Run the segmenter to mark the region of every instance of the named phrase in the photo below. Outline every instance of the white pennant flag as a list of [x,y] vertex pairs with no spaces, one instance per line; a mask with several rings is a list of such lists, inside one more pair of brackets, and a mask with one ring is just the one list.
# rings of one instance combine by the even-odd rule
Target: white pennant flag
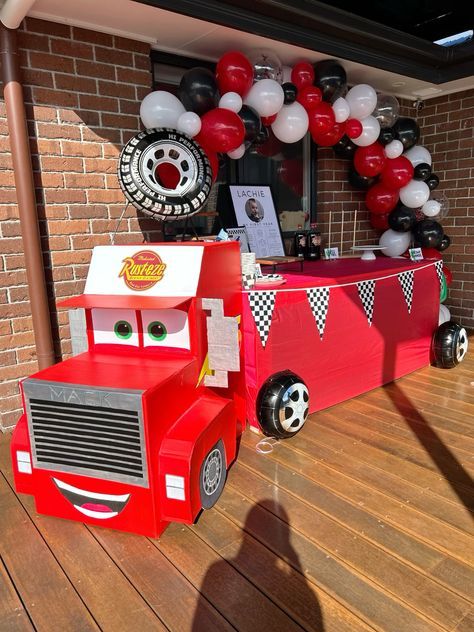
[[321,340],[322,340],[324,332],[326,319],[329,303],[330,288],[326,287],[321,288],[312,288],[306,290],[308,301],[315,320]]
[[357,283],[357,289],[369,323],[371,327],[373,314],[374,300],[375,280],[368,280]]
[[248,293],[249,305],[263,346],[264,348],[269,334],[275,302],[276,291],[258,291]]
[[404,272],[397,275],[404,295],[408,310],[408,313],[411,313],[413,294],[414,270],[410,270],[405,272]]

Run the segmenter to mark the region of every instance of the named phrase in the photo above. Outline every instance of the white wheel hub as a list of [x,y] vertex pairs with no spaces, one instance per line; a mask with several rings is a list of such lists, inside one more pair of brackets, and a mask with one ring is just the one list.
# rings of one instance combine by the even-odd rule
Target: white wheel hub
[[309,410],[309,395],[308,390],[303,383],[299,382],[290,386],[284,394],[282,400],[279,412],[279,420],[284,431],[293,433],[301,429],[307,418]]
[[468,339],[466,330],[463,327],[459,332],[456,349],[456,357],[459,363],[461,362],[466,354],[468,349]]

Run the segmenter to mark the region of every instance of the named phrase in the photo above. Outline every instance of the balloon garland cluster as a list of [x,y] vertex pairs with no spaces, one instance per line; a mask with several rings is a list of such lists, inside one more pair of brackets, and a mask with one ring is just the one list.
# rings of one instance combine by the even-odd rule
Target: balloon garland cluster
[[333,147],[337,155],[354,159],[348,181],[357,188],[367,189],[365,200],[373,228],[385,230],[379,241],[388,257],[400,255],[413,243],[422,247],[443,250],[449,246],[450,241],[435,217],[441,220],[447,213],[447,199],[430,197],[440,180],[431,170],[431,156],[427,149],[417,144],[420,134],[419,126],[414,119],[399,117],[399,104],[395,97],[378,93],[368,84],[358,84],[348,89],[345,69],[335,60],[326,59],[313,64],[302,60],[291,68],[283,66],[271,51],[259,51],[250,59],[237,50],[223,55],[218,61],[215,72],[196,66],[183,74],[178,90],[178,97],[160,90],[145,96],[140,108],[141,119],[146,128],[172,128],[194,139],[207,153],[215,180],[218,169],[218,154],[225,154],[233,159],[240,159],[250,147],[265,144],[271,132],[282,143],[297,143],[309,132],[314,142],[323,147]]

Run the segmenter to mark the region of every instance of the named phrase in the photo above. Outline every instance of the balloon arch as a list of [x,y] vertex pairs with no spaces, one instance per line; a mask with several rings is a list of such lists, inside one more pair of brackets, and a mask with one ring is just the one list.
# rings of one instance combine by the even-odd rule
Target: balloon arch
[[[386,247],[384,254],[394,256],[404,254],[411,243],[428,250],[432,256],[450,246],[450,240],[439,223],[448,213],[448,201],[444,196],[432,194],[440,180],[432,171],[432,159],[428,150],[418,144],[420,129],[415,119],[399,116],[399,102],[392,95],[380,94],[370,85],[360,84],[348,88],[345,69],[337,60],[325,59],[313,64],[302,60],[291,67],[283,66],[273,51],[259,51],[248,57],[237,51],[229,51],[218,60],[215,74],[202,67],[191,68],[182,76],[177,97],[166,91],[154,91],[145,97],[140,108],[141,121],[146,128],[170,128],[195,140],[206,153],[211,165],[213,180],[217,176],[218,154],[226,154],[232,159],[240,159],[250,147],[262,147],[272,135],[283,144],[298,142],[309,131],[314,142],[320,147],[333,147],[335,155],[352,160],[347,179],[354,188],[366,190],[365,202],[373,228],[383,231],[379,243]],[[198,210],[194,204],[192,214]]]

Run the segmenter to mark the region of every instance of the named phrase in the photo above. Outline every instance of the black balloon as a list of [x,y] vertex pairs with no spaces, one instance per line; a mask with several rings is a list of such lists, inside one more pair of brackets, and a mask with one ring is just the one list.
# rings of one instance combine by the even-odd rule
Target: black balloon
[[414,179],[420,180],[424,180],[425,181],[431,174],[431,167],[432,166],[427,163],[419,163],[414,169]]
[[371,187],[377,181],[377,177],[372,177],[362,176],[352,167],[349,171],[348,176],[348,180],[351,185],[356,189],[365,190]]
[[416,241],[420,243],[421,247],[428,248],[438,248],[441,244],[444,235],[442,226],[437,221],[429,219],[424,219],[416,224],[413,231]]
[[384,146],[388,144],[393,141],[395,137],[394,132],[391,128],[383,128],[380,132],[378,139],[379,143]]
[[420,135],[420,128],[415,120],[407,117],[403,117],[398,119],[392,128],[396,139],[402,142],[405,151],[409,149],[415,145],[419,139]]
[[292,82],[287,82],[281,85],[284,93],[284,104],[287,105],[295,102],[297,95],[297,88]]
[[443,251],[447,249],[450,246],[451,242],[450,238],[448,235],[444,234],[442,238],[441,242],[437,248],[439,251]]
[[255,141],[259,134],[262,128],[262,125],[260,117],[256,110],[251,107],[247,105],[243,105],[241,109],[238,113],[238,115],[244,123],[245,131],[244,143],[251,143]]
[[192,111],[201,116],[210,110],[216,108],[218,104],[219,96],[218,88],[214,73],[207,69],[200,67],[196,67],[185,72],[181,80],[178,90],[178,97],[183,104],[187,111]]
[[425,181],[431,191],[435,190],[438,187],[439,183],[439,177],[435,174],[431,174]]
[[315,75],[314,84],[322,91],[323,100],[333,102],[338,98],[343,95],[346,88],[346,73],[344,69],[336,60],[330,59],[326,59],[313,64]]
[[391,229],[398,232],[407,232],[411,230],[416,223],[416,214],[414,209],[402,205],[391,211],[388,217],[388,223]]
[[358,147],[351,140],[348,136],[344,135],[336,144],[332,146],[334,152],[337,156],[341,158],[352,159]]
[[269,133],[268,129],[264,126],[262,125],[259,133],[255,139],[252,144],[255,146],[259,146],[264,144],[265,143],[266,143],[269,138]]

